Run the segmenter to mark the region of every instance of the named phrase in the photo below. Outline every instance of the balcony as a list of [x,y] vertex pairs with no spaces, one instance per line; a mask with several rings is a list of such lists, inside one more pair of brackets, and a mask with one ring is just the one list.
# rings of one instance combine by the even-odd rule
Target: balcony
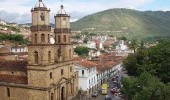
[[31,30],[32,32],[37,31],[51,31],[51,26],[47,25],[38,25],[34,26],[31,26]]

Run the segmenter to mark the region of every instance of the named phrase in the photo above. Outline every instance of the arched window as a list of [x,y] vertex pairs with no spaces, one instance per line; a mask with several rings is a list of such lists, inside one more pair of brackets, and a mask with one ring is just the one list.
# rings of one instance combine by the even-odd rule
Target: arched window
[[35,50],[34,55],[35,64],[38,64],[38,52],[36,51]]
[[72,72],[72,66],[70,66],[70,72]]
[[60,35],[58,35],[58,43],[60,43]]
[[11,89],[7,88],[7,96],[10,97],[10,90]]
[[82,75],[84,75],[84,70],[82,70]]
[[60,45],[57,51],[58,53],[58,57],[62,56],[61,55],[61,47]]
[[45,21],[45,18],[44,13],[41,13],[40,17],[41,19],[41,21]]
[[51,51],[49,51],[48,54],[48,62],[51,63]]
[[69,59],[71,59],[71,48],[69,51]]
[[41,34],[41,42],[45,42],[45,35],[43,34]]
[[37,44],[37,34],[34,34],[34,43]]
[[64,69],[61,69],[61,75],[65,74],[64,73]]
[[63,38],[64,42],[66,42],[66,35],[64,35]]
[[50,79],[52,79],[52,72],[50,72]]
[[53,93],[51,93],[51,100],[55,100],[52,98],[54,98]]

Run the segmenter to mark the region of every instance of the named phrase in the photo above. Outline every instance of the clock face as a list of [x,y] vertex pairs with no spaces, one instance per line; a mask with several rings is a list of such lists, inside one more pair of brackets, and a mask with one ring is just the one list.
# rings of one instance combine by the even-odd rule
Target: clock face
[[63,27],[66,27],[66,19],[64,18],[62,23]]

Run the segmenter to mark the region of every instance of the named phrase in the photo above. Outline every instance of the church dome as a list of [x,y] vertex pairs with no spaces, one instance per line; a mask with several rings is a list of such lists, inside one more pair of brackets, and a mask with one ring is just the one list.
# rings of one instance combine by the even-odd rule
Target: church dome
[[37,4],[36,3],[35,8],[43,8],[41,7],[46,8],[47,8],[46,5],[41,1],[43,0],[39,0]]
[[58,14],[67,14],[65,10],[64,11],[64,7],[65,6],[61,5],[61,8],[58,12]]

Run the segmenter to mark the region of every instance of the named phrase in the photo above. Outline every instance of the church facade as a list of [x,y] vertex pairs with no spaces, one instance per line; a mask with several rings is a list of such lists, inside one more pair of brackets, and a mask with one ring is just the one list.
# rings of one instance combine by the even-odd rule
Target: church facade
[[50,35],[51,31],[50,20],[50,11],[42,1],[43,0],[39,0],[35,7],[31,9],[32,17],[31,35],[32,35],[31,43],[28,46],[28,61],[6,61],[0,62],[0,100],[70,100],[77,94],[78,88],[78,75],[74,72],[73,67],[73,45],[70,41],[70,37],[71,33],[70,28],[70,16],[65,12],[63,4],[61,8],[55,16],[55,27],[54,31],[55,37],[55,43],[53,44],[50,43]]

